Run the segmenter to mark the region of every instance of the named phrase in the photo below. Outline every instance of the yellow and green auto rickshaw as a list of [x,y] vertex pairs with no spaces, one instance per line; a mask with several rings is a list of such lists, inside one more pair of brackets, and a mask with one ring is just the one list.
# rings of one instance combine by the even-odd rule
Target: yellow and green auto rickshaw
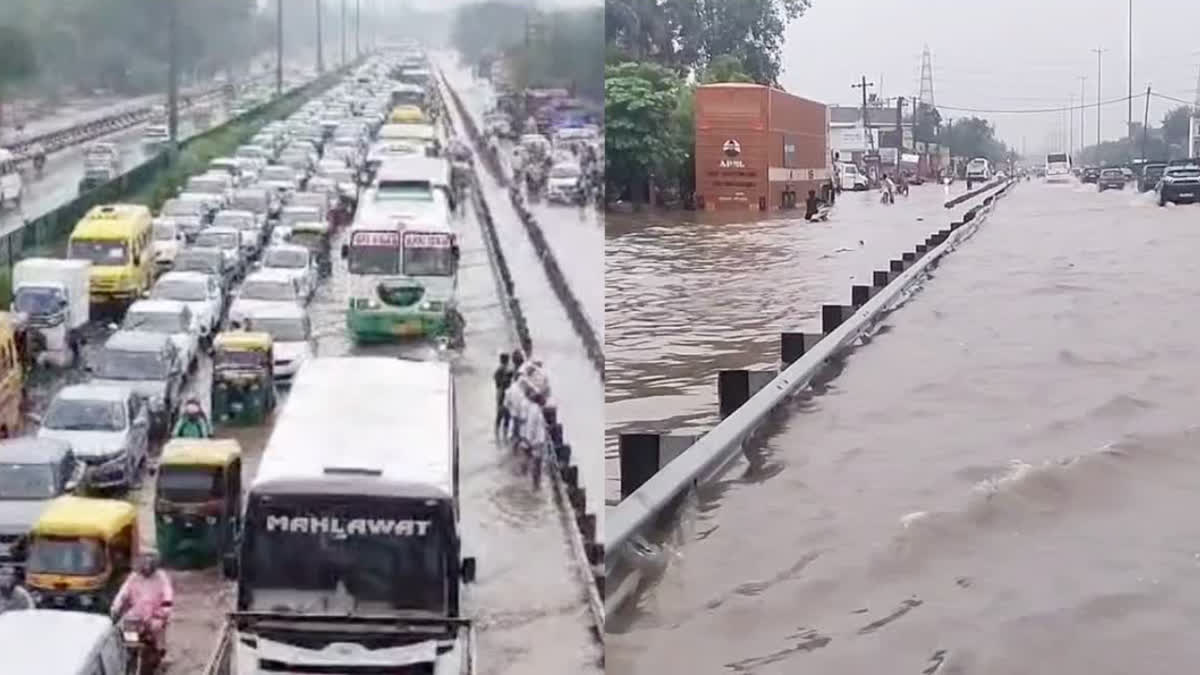
[[138,546],[137,515],[135,506],[123,500],[85,498],[67,495],[54,499],[44,509],[31,530],[25,581],[40,608],[107,612],[113,599],[131,568]]
[[157,546],[164,565],[176,569],[193,569],[211,566],[235,552],[234,543],[241,511],[241,446],[235,439],[210,439],[174,438],[164,446],[158,469],[154,503]]
[[243,425],[260,425],[274,409],[276,402],[273,368],[273,342],[270,334],[263,332],[231,331],[218,334],[214,341],[212,399],[212,420],[214,424]]
[[332,266],[330,228],[327,223],[314,221],[293,223],[287,242],[307,248],[317,264],[319,277],[325,279],[331,274]]

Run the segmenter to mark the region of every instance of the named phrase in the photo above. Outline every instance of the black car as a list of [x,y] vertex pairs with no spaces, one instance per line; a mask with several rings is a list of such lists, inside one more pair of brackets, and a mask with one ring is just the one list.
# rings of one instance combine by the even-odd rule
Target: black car
[[1191,203],[1200,199],[1200,167],[1190,166],[1168,166],[1156,188],[1158,195],[1158,204],[1164,207],[1167,202],[1180,203]]
[[1140,174],[1137,179],[1137,188],[1139,192],[1149,191],[1154,189],[1162,177],[1167,165],[1163,163],[1155,163],[1151,164],[1145,164],[1141,169]]
[[1081,176],[1082,183],[1097,183],[1101,172],[1099,168],[1092,167],[1088,167],[1083,169]]
[[1126,178],[1123,171],[1118,168],[1106,168],[1101,170],[1097,179],[1098,191],[1102,192],[1107,189],[1125,189]]

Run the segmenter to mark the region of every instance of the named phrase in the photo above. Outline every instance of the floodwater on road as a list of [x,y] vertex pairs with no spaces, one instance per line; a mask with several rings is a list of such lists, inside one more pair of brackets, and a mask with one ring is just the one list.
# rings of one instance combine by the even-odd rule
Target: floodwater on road
[[652,212],[637,214],[606,214],[606,498],[619,499],[619,466],[616,460],[617,435],[633,431],[703,433],[717,418],[716,378],[719,369],[767,369],[779,366],[779,333],[786,330],[818,331],[821,303],[849,303],[851,284],[871,284],[872,270],[888,268],[888,263],[948,224],[978,200],[947,210],[943,205],[948,196],[965,193],[965,182],[949,187],[931,184],[912,187],[908,198],[899,197],[892,207],[880,203],[878,191],[841,193],[829,222],[811,223],[791,212],[764,219],[743,215]]
[[667,574],[625,615],[608,619],[607,672],[622,675],[666,672],[1010,674],[1094,675],[1188,671],[1200,656],[1191,630],[1200,614],[1200,527],[1191,516],[1200,497],[1199,429],[1194,420],[1200,370],[1194,316],[1194,252],[1200,245],[1200,206],[1156,207],[1149,195],[1032,183],[1017,186],[969,241],[943,261],[923,289],[886,320],[874,339],[847,358],[844,369],[822,394],[798,402],[789,420],[722,482],[702,490]]

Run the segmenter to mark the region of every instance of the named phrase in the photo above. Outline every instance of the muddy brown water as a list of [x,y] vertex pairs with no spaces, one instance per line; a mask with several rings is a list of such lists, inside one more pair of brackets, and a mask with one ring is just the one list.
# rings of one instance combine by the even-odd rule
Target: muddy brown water
[[666,573],[627,613],[609,619],[607,666],[609,673],[887,673],[987,675],[1042,673],[1069,675],[1185,672],[1200,656],[1191,628],[1200,614],[1200,530],[1191,514],[1200,496],[1199,430],[1194,414],[1200,371],[1193,317],[1195,251],[1200,245],[1200,206],[1156,207],[1148,195],[1026,183],[1004,200],[975,237],[944,261],[922,291],[891,316],[869,344],[856,350],[826,392],[799,403],[782,427],[720,483],[704,490],[683,524]]

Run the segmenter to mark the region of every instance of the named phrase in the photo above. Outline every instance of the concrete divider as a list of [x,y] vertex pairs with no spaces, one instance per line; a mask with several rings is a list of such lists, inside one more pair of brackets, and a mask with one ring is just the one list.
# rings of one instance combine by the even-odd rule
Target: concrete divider
[[[587,512],[586,490],[579,479],[579,468],[572,463],[572,447],[565,442],[562,424],[557,419],[556,410],[550,409],[547,414],[555,461],[551,463],[549,472],[554,488],[555,502],[562,514],[570,545],[576,560],[580,579],[586,590],[588,604],[593,620],[593,633],[597,641],[604,642],[604,620],[605,548],[598,536],[597,515]],[[484,231],[484,238],[500,282],[499,286],[514,330],[526,353],[536,353],[535,341],[521,308],[516,289],[490,209],[485,198],[478,173],[472,169],[470,176],[473,204]],[[445,90],[455,99],[458,112],[472,139],[479,148],[479,137],[472,131],[470,117],[443,74],[441,80]],[[454,130],[447,118],[447,124]]]
[[1012,179],[994,179],[985,183],[981,187],[970,190],[945,202],[944,207],[948,209],[987,192],[1003,184],[1010,184]]
[[[999,196],[1006,194],[1015,183],[1007,180],[992,185],[993,192],[985,202],[970,209],[963,220],[933,234],[915,249],[890,262],[889,269],[873,271],[871,286],[852,286],[850,305],[828,304],[821,307],[821,333],[787,331],[780,335],[781,371],[723,371],[718,374],[718,393],[721,422],[680,452],[671,436],[659,434],[622,434],[619,440],[622,501],[607,511],[606,528],[608,533],[606,569],[609,577],[615,577],[616,591],[606,598],[606,611],[614,611],[635,592],[642,569],[630,560],[644,561],[667,556],[655,554],[642,535],[670,517],[674,506],[700,484],[716,478],[738,456],[776,410],[815,380],[835,358],[843,354],[909,295],[909,290],[945,255],[974,233]],[[648,453],[651,457],[635,457],[635,453]]]
[[512,185],[502,168],[499,161],[481,135],[472,116],[460,98],[443,75],[442,80],[454,103],[468,135],[478,148],[485,149],[484,163],[490,172],[500,183],[508,188],[509,197],[542,264],[551,286],[562,304],[575,331],[583,343],[589,359],[603,380],[604,374],[603,346],[594,328],[588,320],[580,302],[570,287],[540,225],[526,205],[517,186]]

